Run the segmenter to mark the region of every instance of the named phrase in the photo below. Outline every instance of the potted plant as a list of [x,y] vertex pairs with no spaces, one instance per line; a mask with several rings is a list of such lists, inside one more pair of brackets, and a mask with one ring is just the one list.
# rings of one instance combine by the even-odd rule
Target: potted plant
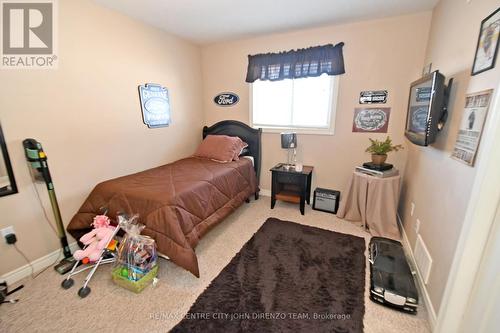
[[391,139],[388,135],[385,141],[374,140],[369,138],[371,145],[365,151],[372,154],[372,161],[374,164],[381,165],[386,161],[387,155],[388,152],[401,150],[404,147],[400,144],[394,146]]

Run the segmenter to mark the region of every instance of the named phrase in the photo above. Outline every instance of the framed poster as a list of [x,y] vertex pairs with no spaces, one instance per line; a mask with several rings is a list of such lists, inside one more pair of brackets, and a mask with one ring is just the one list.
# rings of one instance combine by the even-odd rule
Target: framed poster
[[484,91],[466,95],[466,103],[454,149],[451,156],[456,159],[470,166],[474,165],[475,160],[484,124],[487,114],[490,101],[493,93],[492,89]]
[[149,128],[156,128],[169,126],[171,121],[169,96],[167,88],[161,86],[161,85],[150,83],[139,86],[139,92],[143,121]]
[[496,11],[484,19],[481,23],[480,31],[476,48],[475,56],[471,75],[475,75],[488,70],[494,68],[499,46],[500,22],[500,7]]
[[360,132],[383,133],[387,133],[388,126],[390,114],[391,109],[387,107],[381,108],[355,108],[354,113],[352,132]]

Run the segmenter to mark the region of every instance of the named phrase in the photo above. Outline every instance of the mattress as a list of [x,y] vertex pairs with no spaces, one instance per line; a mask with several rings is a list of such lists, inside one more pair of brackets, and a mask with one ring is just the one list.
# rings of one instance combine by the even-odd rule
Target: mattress
[[167,256],[176,264],[199,276],[198,263],[194,249],[202,236],[237,208],[249,197],[258,191],[255,173],[251,160],[244,158],[228,163],[221,163],[205,159],[190,157],[162,166],[100,183],[94,188],[77,213],[70,222],[67,228],[68,232],[77,239],[90,230],[93,217],[101,212],[101,208],[107,208],[109,217],[116,218],[117,213],[139,214],[140,222],[146,226],[142,233],[152,237],[156,240],[159,252]]

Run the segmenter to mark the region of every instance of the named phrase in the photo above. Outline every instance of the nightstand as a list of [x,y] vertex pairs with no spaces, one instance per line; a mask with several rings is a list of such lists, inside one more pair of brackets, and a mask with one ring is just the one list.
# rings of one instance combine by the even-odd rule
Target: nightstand
[[300,204],[300,211],[303,216],[304,212],[305,202],[310,205],[311,184],[313,168],[312,166],[303,166],[302,172],[296,171],[292,168],[286,169],[283,163],[281,163],[270,169],[272,176],[271,210],[275,207],[276,200],[280,200]]

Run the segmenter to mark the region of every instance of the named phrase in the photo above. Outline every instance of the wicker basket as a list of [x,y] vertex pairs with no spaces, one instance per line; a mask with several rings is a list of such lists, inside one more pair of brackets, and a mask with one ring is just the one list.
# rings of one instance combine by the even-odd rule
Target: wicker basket
[[127,289],[136,293],[140,293],[147,285],[151,283],[153,279],[157,276],[158,269],[158,265],[155,265],[151,270],[138,281],[134,281],[122,276],[121,274],[121,267],[119,266],[114,269],[112,273],[112,278],[115,283]]

